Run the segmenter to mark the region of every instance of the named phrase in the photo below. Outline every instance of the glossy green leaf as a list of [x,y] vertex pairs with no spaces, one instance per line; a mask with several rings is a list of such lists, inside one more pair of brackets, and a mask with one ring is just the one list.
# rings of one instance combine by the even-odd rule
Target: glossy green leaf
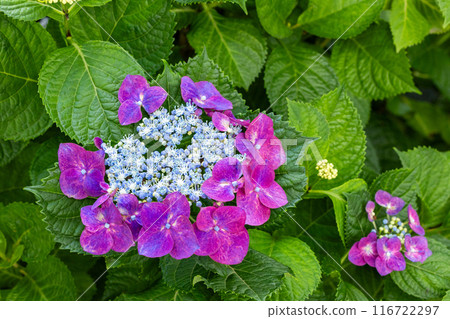
[[442,13],[445,19],[444,26],[445,27],[447,27],[450,23],[450,2],[446,0],[437,0],[437,2]]
[[[174,0],[175,2],[180,4],[183,5],[187,5],[199,3],[203,3],[214,2],[214,0]],[[222,0],[219,2],[228,2],[238,4],[247,15],[246,1],[248,0]]]
[[249,19],[241,19],[225,18],[219,14],[214,10],[209,9],[198,15],[194,22],[188,35],[189,42],[199,55],[205,47],[209,55],[232,80],[235,85],[247,89],[254,80],[261,70],[265,61],[267,52],[266,41],[259,31]]
[[342,280],[341,280],[338,286],[336,293],[336,301],[368,301],[368,300],[364,293],[359,289],[352,284],[349,283]]
[[119,102],[117,97],[117,93],[124,78],[129,74],[144,74],[142,69],[136,61],[125,51],[119,47],[108,42],[98,41],[90,41],[80,45],[75,43],[70,47],[59,49],[49,56],[40,72],[39,81],[39,91],[50,116],[61,129],[71,138],[82,144],[92,144],[94,137],[100,136],[105,140],[120,140],[124,134],[131,133],[131,128],[120,125],[118,119]]
[[256,0],[255,2],[258,16],[259,20],[266,31],[271,35],[277,38],[284,38],[289,36],[292,34],[292,30],[288,26],[286,23],[287,18],[291,13],[297,4],[297,0]]
[[132,294],[130,293],[124,293],[114,300],[121,301],[194,301],[205,300],[205,296],[195,291],[191,293],[186,293],[179,290],[174,290],[166,285],[161,281],[159,283],[144,292]]
[[204,277],[207,275],[207,271],[202,267],[198,260],[199,256],[193,256],[189,258],[180,260],[175,259],[170,256],[166,256],[160,259],[160,265],[163,276],[163,281],[170,287],[174,289],[178,289],[184,291],[191,291],[193,287],[194,283],[194,278],[199,275]]
[[5,165],[9,163],[11,161],[27,146],[27,142],[19,142],[0,140],[0,167]]

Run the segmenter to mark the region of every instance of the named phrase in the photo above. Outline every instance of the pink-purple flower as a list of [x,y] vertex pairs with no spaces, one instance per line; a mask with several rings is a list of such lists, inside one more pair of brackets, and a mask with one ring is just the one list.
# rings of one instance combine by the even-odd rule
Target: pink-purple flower
[[126,252],[134,243],[132,234],[129,228],[124,222],[120,212],[111,200],[109,200],[100,207],[96,208],[89,206],[83,207],[81,210],[81,217],[82,223],[86,226],[81,235],[80,240],[80,244],[85,251],[94,255],[100,255],[105,254],[111,250],[118,252]]
[[379,190],[375,195],[375,201],[381,206],[386,208],[386,213],[389,215],[395,215],[399,213],[403,208],[405,204],[405,203],[402,198],[392,196],[392,195],[385,191],[381,190]]
[[225,132],[230,132],[231,128],[230,129],[230,125],[240,125],[245,127],[249,126],[250,122],[249,120],[236,119],[231,110],[227,110],[222,112],[218,111],[210,111],[206,110],[207,115],[211,116],[213,125],[220,131]]
[[268,165],[255,165],[251,166],[247,164],[244,170],[245,190],[239,190],[237,194],[237,206],[243,209],[246,213],[246,224],[254,226],[258,226],[263,224],[270,218],[270,209],[278,208],[287,204],[288,202],[286,195],[283,189],[275,180],[275,171]]
[[406,263],[403,255],[401,252],[402,245],[400,239],[397,237],[383,237],[377,240],[377,250],[378,256],[375,262],[375,266],[377,270],[381,276],[385,276],[393,271],[403,271],[406,267]]
[[226,202],[234,200],[237,189],[243,185],[243,180],[241,179],[242,173],[242,166],[239,160],[235,158],[229,157],[217,162],[213,168],[211,177],[204,182],[201,188],[204,194],[217,201]]
[[134,123],[136,123],[142,119],[141,106],[145,109],[148,114],[150,114],[157,110],[164,102],[167,96],[167,92],[163,88],[156,86],[150,87],[150,86],[145,78],[139,75],[127,75],[122,84],[119,90],[118,97],[121,104],[118,113],[119,121],[121,125],[128,125]]
[[183,76],[181,80],[181,93],[182,97],[185,102],[191,101],[197,106],[201,108],[219,111],[230,110],[232,109],[232,104],[229,100],[225,99],[215,87],[211,82],[205,81],[195,82],[187,76]]
[[368,201],[365,208],[367,213],[368,219],[370,222],[374,222],[375,218],[375,214],[374,211],[375,207],[375,203],[372,201]]
[[417,233],[419,235],[423,236],[425,235],[425,231],[423,227],[420,224],[420,222],[419,217],[417,213],[411,205],[408,205],[407,212],[408,210],[408,215],[409,225],[413,231]]
[[82,147],[72,143],[63,143],[59,145],[58,156],[58,162],[61,173],[60,178],[60,186],[61,190],[66,196],[77,199],[83,199],[89,196],[96,197],[102,194],[100,183],[104,181],[105,171],[104,157],[102,153],[88,151],[83,148]]
[[249,243],[249,234],[244,226],[246,217],[245,213],[241,208],[230,206],[223,206],[218,208],[214,207],[206,207],[201,209],[194,224],[194,229],[200,245],[200,247],[194,254],[204,256],[209,256],[215,261],[220,263],[229,265],[241,263],[248,251]]
[[128,225],[133,235],[133,239],[137,240],[140,231],[142,227],[141,217],[140,216],[140,212],[144,204],[140,203],[136,196],[132,194],[120,194],[117,199],[117,206],[125,221]]
[[405,237],[405,257],[409,259],[410,261],[415,262],[419,262],[423,263],[428,257],[432,255],[431,251],[428,247],[428,243],[426,238],[422,236],[416,236],[412,237],[408,233]]
[[271,118],[261,112],[249,125],[245,133],[238,134],[236,138],[236,147],[239,152],[246,155],[250,159],[251,159],[261,166],[267,162],[270,167],[275,170],[276,169],[286,162],[286,156],[280,140],[274,135],[273,122]]
[[377,250],[377,236],[375,232],[371,232],[367,237],[364,237],[354,244],[350,250],[348,255],[349,261],[356,265],[361,266],[368,264],[372,267],[375,267],[375,261],[378,255]]
[[141,209],[141,220],[143,228],[141,230],[138,237],[138,250],[139,254],[149,257],[161,257],[169,253],[174,259],[181,259],[190,257],[199,247],[198,241],[195,235],[193,227],[189,219],[190,213],[190,206],[188,201],[185,196],[178,192],[167,195],[163,202],[159,202],[145,203]]

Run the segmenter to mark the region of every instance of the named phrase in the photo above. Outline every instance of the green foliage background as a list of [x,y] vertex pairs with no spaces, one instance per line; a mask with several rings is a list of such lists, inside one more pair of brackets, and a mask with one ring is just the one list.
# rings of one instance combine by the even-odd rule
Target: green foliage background
[[[448,297],[450,288],[450,181],[450,4],[444,0],[171,0],[80,0],[72,5],[48,4],[32,0],[0,0],[0,300],[407,300],[441,300]],[[242,264],[231,266],[220,265],[205,257],[194,256],[180,261],[170,258],[150,259],[139,256],[134,248],[122,256],[112,253],[100,258],[84,254],[78,241],[83,227],[79,218],[80,207],[93,203],[92,199],[78,201],[65,197],[59,189],[59,171],[56,165],[58,144],[71,141],[90,148],[95,136],[115,142],[134,128],[119,126],[117,92],[126,74],[142,74],[154,85],[163,86],[171,94],[165,104],[169,106],[182,102],[179,87],[181,76],[188,75],[195,81],[207,80],[213,83],[226,98],[233,102],[235,114],[243,118],[253,118],[260,110],[274,117],[276,136],[290,140],[287,165],[277,170],[277,180],[287,192],[288,206],[273,211],[270,221],[261,227],[250,229],[250,251]],[[406,270],[381,278],[372,267],[355,267],[347,261],[347,253],[352,244],[371,230],[363,207],[379,188],[403,198],[418,210],[433,254],[425,263],[408,263]],[[324,157],[339,169],[339,177],[330,181],[319,179],[314,165]],[[108,268],[106,275],[97,279]]]

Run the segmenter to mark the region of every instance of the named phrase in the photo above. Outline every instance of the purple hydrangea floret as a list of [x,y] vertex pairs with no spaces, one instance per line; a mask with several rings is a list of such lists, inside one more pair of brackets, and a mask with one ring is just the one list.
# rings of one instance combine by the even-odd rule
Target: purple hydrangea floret
[[77,199],[83,199],[89,196],[96,197],[102,194],[100,183],[104,181],[105,171],[104,157],[102,153],[88,151],[83,148],[82,147],[72,143],[63,143],[59,145],[58,156],[58,162],[61,173],[60,178],[60,186],[61,190],[66,196]]
[[117,191],[118,190],[111,187],[106,183],[105,182],[101,182],[100,184],[101,190],[102,195],[94,202],[93,207],[94,208],[96,208],[100,206],[108,200],[114,198],[115,195]]
[[194,225],[195,232],[201,247],[195,253],[196,255],[205,256],[209,256],[215,261],[224,264],[240,264],[248,252],[249,244],[249,234],[244,226],[246,217],[245,213],[241,208],[230,206],[223,206],[218,208],[214,207],[208,207],[202,208]]
[[271,118],[261,112],[249,125],[245,133],[241,133],[237,135],[235,144],[237,149],[241,154],[245,154],[248,158],[260,165],[265,165],[266,161],[272,169],[276,169],[286,162],[286,156],[280,140],[274,135],[273,122]]
[[414,232],[421,236],[423,236],[425,235],[425,231],[423,227],[420,224],[420,222],[419,217],[417,213],[411,205],[408,205],[407,212],[408,210],[408,215],[409,225]]
[[258,226],[263,224],[270,218],[270,209],[278,208],[287,204],[288,202],[286,195],[283,189],[275,180],[275,171],[268,165],[254,165],[246,164],[244,169],[245,189],[240,189],[237,194],[237,206],[243,209],[246,213],[246,224],[254,226]]
[[403,271],[406,267],[406,263],[403,255],[400,250],[401,250],[402,246],[400,239],[397,237],[383,237],[377,240],[377,249],[378,257],[376,258],[375,265],[377,270],[381,276],[385,276],[393,271]]
[[144,204],[140,203],[138,199],[135,195],[131,194],[122,194],[117,197],[117,206],[125,221],[128,225],[133,235],[134,240],[137,240],[140,231],[142,227],[142,223],[140,215],[140,212]]
[[398,214],[403,208],[405,204],[405,203],[402,198],[392,196],[391,194],[385,191],[381,190],[379,190],[375,195],[375,201],[381,206],[386,208],[386,212],[387,214],[392,216]]
[[145,109],[149,115],[158,109],[162,105],[166,99],[168,94],[164,89],[158,86],[149,87],[150,86],[145,78],[139,75],[127,75],[122,84],[119,90],[118,97],[121,104],[118,113],[119,121],[121,125],[127,125],[139,122],[142,118],[141,106]]
[[215,87],[211,82],[205,81],[195,82],[187,76],[183,76],[181,80],[181,93],[182,97],[185,102],[189,102],[190,101],[200,108],[219,111],[232,110],[232,104],[229,100],[225,99]]
[[86,206],[81,209],[81,217],[82,223],[86,226],[81,235],[80,240],[80,244],[85,251],[94,255],[100,255],[105,254],[111,250],[118,252],[126,252],[134,243],[132,234],[129,228],[124,222],[120,212],[111,200],[109,200],[100,207],[94,208],[91,206]]
[[428,247],[428,242],[426,238],[422,236],[416,236],[412,237],[408,233],[405,237],[405,257],[409,259],[410,261],[415,262],[419,262],[423,263],[428,257],[432,255],[431,251]]
[[163,202],[159,203],[158,202],[146,203],[141,207],[141,220],[143,228],[141,230],[138,237],[138,250],[139,254],[149,257],[160,257],[169,254],[176,259],[190,258],[199,247],[198,241],[195,235],[193,227],[189,219],[190,213],[190,206],[188,201],[185,196],[178,192],[167,195]]
[[230,125],[240,125],[245,127],[249,127],[250,121],[248,120],[236,119],[231,110],[223,111],[224,112],[216,111],[210,111],[206,110],[207,116],[211,116],[213,125],[220,131],[225,132],[230,132],[231,130]]
[[368,201],[365,208],[367,213],[368,219],[370,222],[374,222],[375,218],[375,214],[374,211],[375,207],[375,203],[372,201]]
[[211,177],[204,182],[201,188],[204,193],[211,198],[217,201],[226,202],[234,200],[237,189],[243,185],[243,180],[241,179],[242,173],[242,166],[239,160],[232,157],[228,157],[217,162],[213,168]]
[[350,250],[348,257],[351,262],[356,265],[361,266],[368,264],[372,267],[375,267],[375,261],[378,255],[377,250],[377,237],[376,233],[372,232],[366,237],[361,238],[359,242],[354,243],[354,244]]

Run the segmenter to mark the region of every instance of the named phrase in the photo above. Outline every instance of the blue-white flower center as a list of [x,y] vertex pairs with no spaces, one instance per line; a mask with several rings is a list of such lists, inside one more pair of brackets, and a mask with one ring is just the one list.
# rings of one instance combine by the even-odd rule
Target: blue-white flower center
[[260,193],[260,188],[259,187],[255,187],[254,191],[258,193],[259,191]]
[[216,232],[220,230],[220,228],[216,225],[214,228],[214,229]]
[[136,216],[134,215],[133,216],[132,214],[131,219],[133,222],[136,218]]
[[143,102],[142,104],[142,101],[138,100],[140,101],[137,102],[138,106],[142,106]]
[[256,150],[260,150],[261,149],[261,145],[257,144],[256,143],[255,148]]
[[166,229],[170,229],[171,225],[168,223],[166,223],[165,227]]
[[86,170],[84,169],[82,169],[81,172],[82,175],[85,175],[86,174]]
[[232,184],[233,187],[236,187],[238,185],[238,181],[233,181]]
[[109,223],[105,223],[104,226],[106,229],[110,228],[110,224]]
[[205,95],[202,95],[201,97],[201,101],[205,101],[207,99]]

